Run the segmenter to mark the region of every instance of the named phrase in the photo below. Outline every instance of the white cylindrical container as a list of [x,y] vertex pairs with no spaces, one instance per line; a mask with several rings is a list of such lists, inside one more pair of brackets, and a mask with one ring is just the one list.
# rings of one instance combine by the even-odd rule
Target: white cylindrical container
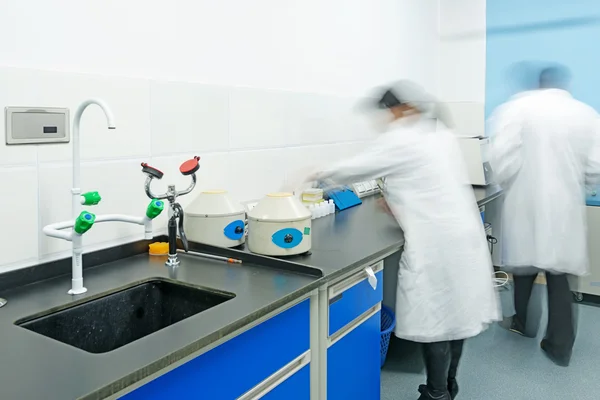
[[245,211],[242,205],[232,200],[224,190],[204,191],[189,205],[185,208],[184,229],[187,237],[189,241],[207,244],[222,247],[233,247],[241,245],[245,242]]
[[248,214],[248,247],[250,251],[259,254],[271,256],[287,256],[305,253],[311,249],[311,212],[303,205],[301,201],[290,193],[272,193],[263,198]]

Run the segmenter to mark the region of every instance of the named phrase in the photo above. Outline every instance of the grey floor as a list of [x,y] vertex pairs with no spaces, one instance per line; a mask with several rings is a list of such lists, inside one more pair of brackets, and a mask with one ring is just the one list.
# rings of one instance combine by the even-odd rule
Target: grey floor
[[[530,314],[539,316],[527,328],[538,332],[538,337],[534,339],[524,338],[508,331],[505,323],[492,326],[488,331],[467,342],[459,370],[458,379],[460,390],[457,400],[484,400],[507,399],[516,400],[577,399],[587,400],[600,399],[600,306],[587,301],[576,306],[577,321],[577,337],[571,364],[568,368],[558,367],[546,358],[539,347],[539,342],[543,336],[546,323],[546,295],[544,286],[536,285],[530,307]],[[418,400],[417,386],[426,380],[419,346],[393,338],[387,360],[382,372],[382,400]]]

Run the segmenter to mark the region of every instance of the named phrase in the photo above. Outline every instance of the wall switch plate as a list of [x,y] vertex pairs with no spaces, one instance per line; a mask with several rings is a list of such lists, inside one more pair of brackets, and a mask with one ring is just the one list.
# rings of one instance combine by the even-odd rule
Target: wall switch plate
[[6,145],[30,144],[53,143],[68,143],[70,139],[69,109],[65,108],[48,108],[26,107],[5,107],[5,123]]

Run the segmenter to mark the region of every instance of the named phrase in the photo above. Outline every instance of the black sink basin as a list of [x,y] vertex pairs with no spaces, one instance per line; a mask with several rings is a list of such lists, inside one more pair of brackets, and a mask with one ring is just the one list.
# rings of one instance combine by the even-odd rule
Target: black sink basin
[[40,334],[92,353],[105,353],[111,351],[220,304],[235,297],[234,294],[198,288],[160,279],[154,279],[68,308],[19,321],[17,325]]

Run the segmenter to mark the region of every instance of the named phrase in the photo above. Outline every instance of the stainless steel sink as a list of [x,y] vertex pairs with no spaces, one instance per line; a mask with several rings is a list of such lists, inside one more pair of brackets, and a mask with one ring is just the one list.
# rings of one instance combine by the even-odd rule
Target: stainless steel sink
[[162,279],[155,279],[127,287],[101,297],[70,307],[17,321],[16,325],[91,353],[105,353],[123,346],[218,305],[235,297],[234,294],[190,286]]

